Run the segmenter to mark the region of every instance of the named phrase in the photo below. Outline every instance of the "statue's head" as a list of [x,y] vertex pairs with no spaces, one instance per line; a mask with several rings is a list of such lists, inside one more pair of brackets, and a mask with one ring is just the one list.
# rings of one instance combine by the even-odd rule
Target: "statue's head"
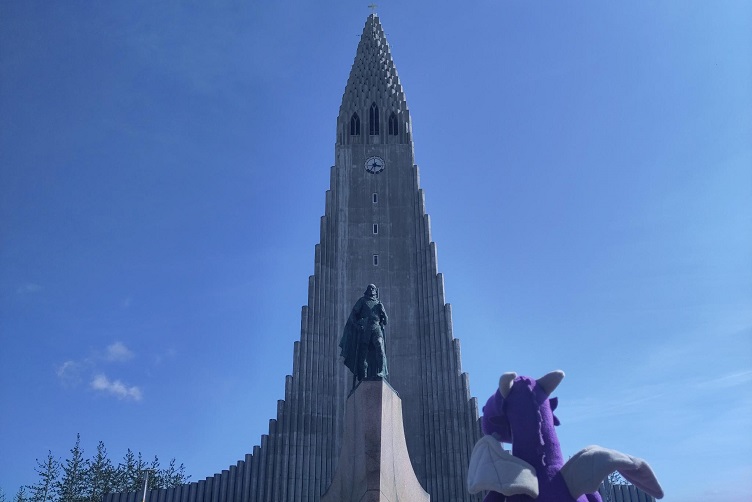
[[375,298],[379,297],[378,296],[378,291],[377,287],[373,284],[369,284],[366,289],[364,293],[364,296]]

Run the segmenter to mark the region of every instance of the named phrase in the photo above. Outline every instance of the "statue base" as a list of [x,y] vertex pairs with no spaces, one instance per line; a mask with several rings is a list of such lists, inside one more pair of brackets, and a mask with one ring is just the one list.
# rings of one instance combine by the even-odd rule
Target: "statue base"
[[397,394],[387,382],[380,380],[362,380],[347,400],[346,407],[344,436],[337,469],[330,487],[321,498],[321,502],[430,502],[430,495],[424,491],[416,477],[409,457],[405,441],[401,402]]

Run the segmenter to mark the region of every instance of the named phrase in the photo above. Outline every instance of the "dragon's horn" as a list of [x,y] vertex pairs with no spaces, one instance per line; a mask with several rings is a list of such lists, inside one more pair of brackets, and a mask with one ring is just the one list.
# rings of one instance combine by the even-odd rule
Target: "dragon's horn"
[[517,377],[517,374],[513,372],[505,373],[500,377],[499,384],[499,391],[504,398],[506,399],[509,394],[511,390],[514,379]]
[[541,386],[547,395],[551,395],[563,379],[565,375],[563,371],[559,370],[555,370],[538,379],[537,380],[537,384]]

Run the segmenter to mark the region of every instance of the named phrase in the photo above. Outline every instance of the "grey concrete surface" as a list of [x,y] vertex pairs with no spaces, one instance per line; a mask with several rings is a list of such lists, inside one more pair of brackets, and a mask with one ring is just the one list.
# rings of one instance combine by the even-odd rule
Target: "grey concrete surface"
[[411,464],[405,440],[401,401],[390,385],[382,381],[362,381],[346,402],[345,426],[338,467],[328,491],[321,497],[321,502],[359,502],[365,500],[377,502],[428,502],[431,496],[421,487]]

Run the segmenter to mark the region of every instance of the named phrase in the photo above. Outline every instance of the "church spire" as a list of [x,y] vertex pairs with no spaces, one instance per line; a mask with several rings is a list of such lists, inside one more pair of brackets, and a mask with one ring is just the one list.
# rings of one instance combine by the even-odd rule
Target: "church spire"
[[378,17],[374,12],[367,18],[343,96],[338,119],[338,144],[369,143],[410,143],[410,119],[404,92],[397,73],[385,35]]
[[[315,245],[313,275],[309,276],[307,304],[301,309],[300,341],[294,342],[292,372],[286,377],[284,399],[277,402],[277,417],[269,421],[269,430],[241,461],[208,478],[151,494],[162,502],[319,502],[334,478],[340,456],[347,426],[346,401],[353,379],[340,358],[340,342],[353,304],[368,283],[379,285],[382,304],[389,313],[385,356],[389,359],[389,385],[401,396],[404,437],[412,469],[423,488],[435,501],[480,502],[482,496],[467,492],[467,471],[473,446],[480,436],[477,401],[470,396],[468,375],[462,372],[459,340],[453,337],[451,305],[445,302],[443,275],[438,271],[436,246],[433,240],[410,135],[410,118],[404,95],[378,16],[371,14],[366,22],[340,108],[333,165],[328,173],[330,184],[320,225],[320,241]],[[135,502],[140,499],[136,492],[107,495],[103,502]]]

